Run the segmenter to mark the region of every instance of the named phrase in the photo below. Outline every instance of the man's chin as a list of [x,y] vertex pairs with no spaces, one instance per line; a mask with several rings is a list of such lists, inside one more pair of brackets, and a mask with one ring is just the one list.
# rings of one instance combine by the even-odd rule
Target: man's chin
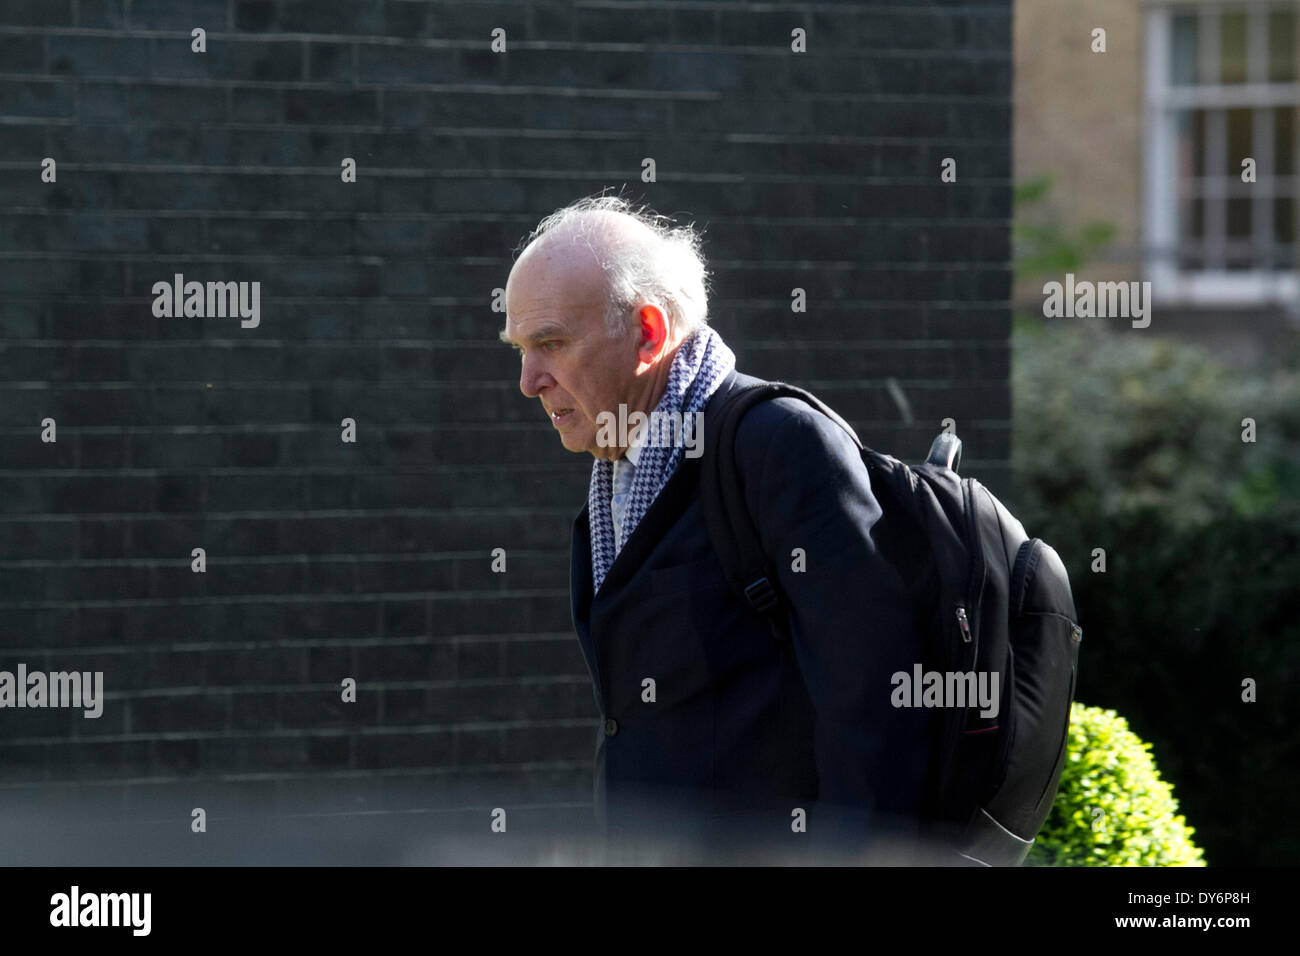
[[583,435],[566,434],[562,433],[560,436],[562,444],[566,451],[577,453],[590,452],[594,446],[593,442],[583,440]]

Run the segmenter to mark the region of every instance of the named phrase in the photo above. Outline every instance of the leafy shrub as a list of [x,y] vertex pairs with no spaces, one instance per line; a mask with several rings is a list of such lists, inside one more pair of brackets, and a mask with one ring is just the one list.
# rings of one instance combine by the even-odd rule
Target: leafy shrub
[[1030,865],[1117,866],[1205,866],[1202,850],[1189,839],[1194,832],[1181,815],[1170,784],[1162,780],[1149,751],[1151,745],[1141,740],[1115,711],[1086,706],[1076,701],[1072,709],[1067,752],[1059,789],[1048,817],[1026,862]]
[[[1288,824],[1300,778],[1300,735],[1296,735],[1292,689],[1300,679],[1300,422],[1300,352],[1277,354],[1278,369],[1254,372],[1229,369],[1198,346],[1096,319],[1044,320],[1036,293],[1015,318],[1012,340],[1014,510],[1029,531],[1053,545],[1067,565],[1084,635],[1076,695],[1120,712],[1150,741],[1166,779],[1175,783],[1215,865],[1293,865],[1300,856],[1300,829]],[[1114,234],[1102,223],[1071,232],[1055,224],[1048,179],[1017,187],[1016,276],[1027,283],[1079,270]],[[1256,420],[1256,442],[1242,442],[1243,418]],[[1258,698],[1245,699],[1245,680],[1258,683]],[[1105,568],[1095,563],[1095,549],[1105,549]]]
[[[1284,516],[1294,521],[1300,499],[1300,375],[1286,370],[1269,377],[1245,376],[1222,365],[1199,347],[1169,339],[1109,333],[1102,328],[1021,322],[1013,338],[1014,467],[1020,511],[1026,524],[1055,523],[1054,534],[1068,541],[1084,540],[1110,521],[1145,509],[1160,510],[1170,528],[1192,528],[1229,514]],[[1242,442],[1243,418],[1256,421],[1256,442]]]
[[[1013,338],[1015,511],[1028,529],[1055,547],[1068,567],[1084,634],[1077,692],[1080,698],[1121,712],[1151,742],[1167,779],[1177,784],[1207,850],[1219,866],[1292,864],[1300,851],[1300,831],[1275,825],[1286,818],[1300,779],[1300,738],[1294,732],[1288,690],[1300,676],[1300,479],[1300,377],[1288,369],[1261,379],[1228,371],[1197,347],[1143,336],[1023,323]],[[1241,442],[1242,418],[1257,422],[1257,443]],[[1242,700],[1244,678],[1259,683],[1257,701]],[[1105,549],[1105,573],[1093,563],[1096,548]]]

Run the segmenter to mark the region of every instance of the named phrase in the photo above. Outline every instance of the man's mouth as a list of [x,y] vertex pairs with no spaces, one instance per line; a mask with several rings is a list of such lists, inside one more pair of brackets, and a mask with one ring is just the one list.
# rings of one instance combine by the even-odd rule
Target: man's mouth
[[550,416],[553,424],[557,427],[567,423],[573,415],[574,409],[570,408],[564,408],[552,412]]

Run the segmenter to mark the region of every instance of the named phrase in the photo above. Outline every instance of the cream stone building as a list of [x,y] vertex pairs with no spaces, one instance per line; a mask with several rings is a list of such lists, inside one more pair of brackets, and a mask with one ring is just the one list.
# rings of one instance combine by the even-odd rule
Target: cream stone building
[[[1072,234],[1090,222],[1110,222],[1116,230],[1112,241],[1079,269],[1079,280],[1152,282],[1154,321],[1131,334],[1173,334],[1195,338],[1238,365],[1262,366],[1279,359],[1300,340],[1300,259],[1297,254],[1297,157],[1300,153],[1300,3],[1295,0],[1185,0],[1173,3],[1133,0],[1017,0],[1014,23],[1014,179],[1018,184],[1049,175],[1054,185],[1032,216],[1051,218]],[[1016,283],[1015,301],[1032,311],[1042,301],[1043,282],[1064,277],[1046,275]]]

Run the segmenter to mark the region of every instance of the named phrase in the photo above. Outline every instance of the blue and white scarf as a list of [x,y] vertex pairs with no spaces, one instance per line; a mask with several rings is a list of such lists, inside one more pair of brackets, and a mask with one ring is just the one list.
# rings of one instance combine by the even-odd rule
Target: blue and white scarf
[[[674,356],[664,394],[638,437],[645,436],[633,477],[626,514],[623,520],[623,541],[627,541],[642,518],[681,462],[686,449],[679,443],[657,441],[649,436],[656,424],[675,414],[684,415],[687,426],[693,425],[695,413],[701,412],[711,396],[736,365],[736,356],[715,331],[706,325],[684,340]],[[615,540],[611,510],[613,461],[605,459],[595,459],[590,483],[588,508],[594,593],[598,591],[616,556]]]

